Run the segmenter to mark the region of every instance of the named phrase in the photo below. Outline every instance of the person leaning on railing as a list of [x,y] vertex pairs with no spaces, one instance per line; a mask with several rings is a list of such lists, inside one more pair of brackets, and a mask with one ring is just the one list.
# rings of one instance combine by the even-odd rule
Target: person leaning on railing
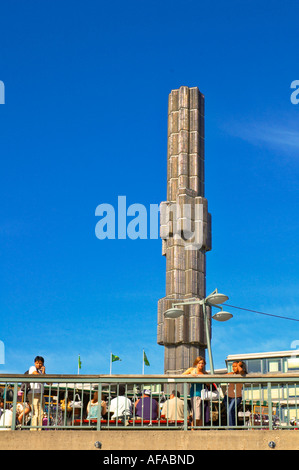
[[[43,418],[43,412],[45,404],[43,395],[44,393],[44,384],[39,382],[30,383],[30,389],[27,395],[28,401],[32,411],[31,427],[30,430],[36,430],[36,426],[41,426]],[[34,365],[29,368],[28,374],[37,375],[45,375],[44,358],[40,356],[36,356],[34,360]],[[41,430],[41,428],[38,429]]]
[[[236,426],[236,411],[238,407],[242,401],[242,395],[243,383],[228,383],[227,391],[224,397],[223,401],[228,413],[229,426]],[[226,375],[239,375],[243,377],[247,374],[246,366],[243,361],[234,361],[232,365],[233,371]]]
[[[202,426],[203,422],[203,409],[201,395],[202,390],[205,388],[206,384],[202,383],[196,383],[191,385],[190,390],[191,405],[192,415],[192,426]],[[182,375],[190,375],[194,376],[201,375],[205,375],[209,374],[205,370],[206,360],[202,357],[198,356],[195,360],[192,367],[188,368]],[[209,413],[209,408],[204,405],[204,413]],[[209,416],[205,416],[205,421],[209,421]]]

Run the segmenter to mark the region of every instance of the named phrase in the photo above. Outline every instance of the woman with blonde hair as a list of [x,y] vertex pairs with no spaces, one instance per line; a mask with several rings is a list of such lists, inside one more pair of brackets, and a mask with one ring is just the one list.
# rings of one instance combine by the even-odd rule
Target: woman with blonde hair
[[[202,403],[201,394],[202,390],[207,386],[203,383],[192,383],[190,390],[191,405],[192,415],[192,426],[196,425],[197,426],[202,426],[203,422],[203,407]],[[206,361],[204,357],[198,356],[195,360],[192,367],[188,368],[182,375],[190,375],[194,376],[201,375],[205,375],[209,374],[205,370]]]

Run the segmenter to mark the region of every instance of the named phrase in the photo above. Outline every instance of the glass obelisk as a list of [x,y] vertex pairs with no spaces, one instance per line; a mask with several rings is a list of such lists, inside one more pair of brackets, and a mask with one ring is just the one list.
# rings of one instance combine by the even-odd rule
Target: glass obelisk
[[[162,239],[162,253],[166,258],[166,296],[158,301],[158,322],[157,343],[164,346],[164,374],[179,374],[192,365],[195,358],[199,355],[205,356],[206,342],[206,335],[202,307],[198,305],[184,306],[184,315],[175,319],[165,319],[164,314],[167,309],[171,308],[173,303],[193,299],[203,299],[206,295],[206,252],[211,250],[211,217],[208,211],[207,202],[205,198],[204,149],[204,97],[197,88],[183,86],[176,90],[172,90],[169,96],[168,111],[167,201],[161,203],[160,220],[160,235]],[[210,313],[208,309],[209,323],[210,329]]]

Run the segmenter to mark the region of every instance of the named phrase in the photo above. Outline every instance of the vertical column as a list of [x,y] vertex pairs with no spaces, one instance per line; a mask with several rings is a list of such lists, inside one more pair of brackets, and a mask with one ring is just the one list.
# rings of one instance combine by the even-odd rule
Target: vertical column
[[192,364],[197,355],[203,355],[206,347],[206,341],[202,310],[198,305],[184,306],[184,315],[176,319],[164,319],[164,312],[175,303],[190,299],[200,299],[205,297],[205,277],[206,273],[205,254],[210,248],[210,217],[207,210],[207,202],[204,197],[204,98],[197,87],[190,88],[184,86],[176,90],[172,90],[169,96],[168,107],[167,201],[161,203],[161,222],[160,233],[162,240],[162,252],[166,259],[166,296],[158,301],[158,343],[165,346],[164,367],[166,373],[180,373]]

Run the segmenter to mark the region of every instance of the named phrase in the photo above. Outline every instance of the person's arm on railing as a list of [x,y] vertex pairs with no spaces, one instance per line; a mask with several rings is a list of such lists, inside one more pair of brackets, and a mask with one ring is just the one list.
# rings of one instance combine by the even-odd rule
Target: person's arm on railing
[[183,371],[182,375],[196,375],[195,370],[195,368],[193,367],[188,368],[184,373]]
[[[39,370],[39,371],[37,370],[31,372],[32,375],[46,375],[45,368],[45,366],[42,366]],[[50,385],[51,385],[53,384],[49,382],[48,384],[48,382],[45,384]],[[42,372],[39,372],[40,370]]]

